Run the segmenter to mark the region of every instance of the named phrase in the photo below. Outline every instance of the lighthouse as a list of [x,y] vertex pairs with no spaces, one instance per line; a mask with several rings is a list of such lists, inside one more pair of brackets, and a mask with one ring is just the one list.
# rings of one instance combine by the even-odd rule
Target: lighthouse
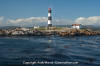
[[51,12],[51,8],[48,8],[48,27],[52,27],[52,22],[51,24],[52,19]]

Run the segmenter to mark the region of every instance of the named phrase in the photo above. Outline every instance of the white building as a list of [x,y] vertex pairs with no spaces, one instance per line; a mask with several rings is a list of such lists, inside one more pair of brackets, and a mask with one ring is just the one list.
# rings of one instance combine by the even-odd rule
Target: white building
[[34,30],[35,29],[39,28],[39,26],[34,26]]
[[72,24],[72,28],[80,29],[80,24]]

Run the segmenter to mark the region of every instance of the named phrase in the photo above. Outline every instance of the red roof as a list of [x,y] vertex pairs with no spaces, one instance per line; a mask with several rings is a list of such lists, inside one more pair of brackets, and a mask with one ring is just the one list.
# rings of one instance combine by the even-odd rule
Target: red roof
[[72,24],[72,26],[80,26],[80,24]]
[[51,8],[48,8],[48,10],[51,10]]

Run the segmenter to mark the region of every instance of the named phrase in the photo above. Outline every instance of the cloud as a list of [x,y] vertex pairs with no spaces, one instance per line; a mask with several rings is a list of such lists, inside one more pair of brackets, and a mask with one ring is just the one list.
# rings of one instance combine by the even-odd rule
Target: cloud
[[75,20],[75,23],[87,25],[100,25],[100,16],[94,16],[90,17],[86,17],[88,18],[82,17],[80,17]]
[[21,18],[13,20],[11,19],[8,20],[9,23],[13,23],[16,24],[14,23],[18,24],[16,23],[27,22],[46,22],[47,20],[47,18],[45,17],[31,17],[27,18]]
[[[47,24],[48,18],[46,17],[31,17],[27,18],[22,18],[14,19],[10,19],[7,21],[9,25],[32,25],[30,24],[34,25]],[[52,22],[54,25],[65,25],[70,24],[74,21],[67,19],[53,19]]]
[[3,16],[0,16],[0,24],[3,22],[4,18]]
[[[73,20],[71,19],[53,19],[52,22],[53,25],[65,25],[69,24],[69,25],[77,23],[76,24],[90,25],[100,25],[100,16],[92,16],[90,17],[79,17]],[[7,24],[11,25],[15,26],[14,25],[18,26],[19,25],[29,25],[27,26],[33,25],[31,26],[36,25],[43,25],[41,24],[46,25],[47,23],[48,18],[46,17],[30,17],[28,18],[23,18],[13,19],[9,19],[7,22]],[[4,17],[0,17],[0,22],[3,22],[1,21],[5,18]]]
[[54,19],[53,22],[53,24],[58,25],[64,25],[73,24],[75,22],[73,20],[69,19]]

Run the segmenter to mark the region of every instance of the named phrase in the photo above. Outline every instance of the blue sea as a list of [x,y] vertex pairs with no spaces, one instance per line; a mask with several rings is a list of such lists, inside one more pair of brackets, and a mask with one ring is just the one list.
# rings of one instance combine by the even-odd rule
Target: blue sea
[[81,36],[67,37],[51,36],[37,36],[27,37],[23,36],[25,37],[0,37],[0,66],[100,66],[100,36]]

